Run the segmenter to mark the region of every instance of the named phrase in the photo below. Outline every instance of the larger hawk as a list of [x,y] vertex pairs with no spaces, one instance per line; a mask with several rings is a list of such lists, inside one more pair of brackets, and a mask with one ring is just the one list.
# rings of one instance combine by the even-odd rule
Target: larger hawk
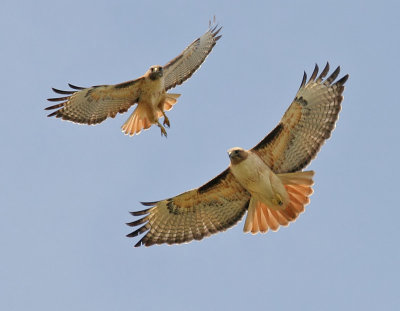
[[56,98],[49,98],[48,101],[61,101],[63,102],[44,109],[49,110],[58,109],[48,115],[77,123],[93,125],[101,122],[109,117],[114,118],[117,113],[125,113],[133,104],[138,104],[134,111],[123,125],[122,129],[124,133],[131,136],[139,133],[144,129],[148,129],[151,125],[156,124],[160,127],[162,135],[168,136],[164,127],[159,121],[159,118],[164,117],[163,124],[169,127],[170,123],[165,113],[172,108],[181,94],[165,93],[170,89],[185,82],[200,67],[219,39],[221,27],[213,26],[210,22],[208,31],[185,48],[182,53],[163,66],[157,65],[153,66],[140,78],[114,85],[100,85],[87,88],[79,87],[69,84],[73,91],[64,91],[53,88],[53,92],[67,96]]
[[297,218],[304,210],[304,206],[309,203],[309,197],[312,193],[314,171],[302,171],[316,155],[325,140],[329,138],[337,120],[343,98],[342,94],[348,74],[334,82],[340,71],[340,66],[326,79],[329,69],[328,63],[319,76],[317,64],[308,82],[305,73],[299,90],[280,122],[263,140],[250,150],[246,150],[237,147],[229,150],[230,166],[216,177],[199,188],[188,191],[172,198],[156,202],[141,203],[150,208],[130,214],[143,217],[127,224],[132,227],[141,226],[126,236],[133,237],[145,234],[135,246],[167,243],[171,244],[188,242],[194,239],[199,240],[216,232],[223,231],[236,224],[248,210],[244,228],[244,232],[265,233],[269,229],[276,231],[281,226],[286,226]]

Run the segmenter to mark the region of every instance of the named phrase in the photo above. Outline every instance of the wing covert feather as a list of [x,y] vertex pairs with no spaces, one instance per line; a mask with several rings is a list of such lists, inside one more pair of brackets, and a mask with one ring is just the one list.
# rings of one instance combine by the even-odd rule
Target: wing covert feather
[[130,237],[134,237],[147,232],[135,246],[136,247],[143,245],[148,246],[155,244],[176,244],[188,242],[195,240],[200,240],[217,232],[224,231],[237,223],[243,216],[248,207],[250,195],[236,180],[228,169],[201,187],[183,193],[175,197],[157,202],[145,203],[141,203],[147,206],[152,206],[146,210],[130,213],[134,216],[145,216],[128,224],[130,227],[142,226],[126,236]]
[[306,73],[304,73],[303,79],[295,98],[285,113],[277,127],[258,144],[251,150],[258,154],[275,173],[285,173],[299,171],[306,167],[316,155],[323,144],[330,136],[334,128],[340,111],[343,98],[342,94],[344,89],[344,84],[348,78],[348,74],[333,84],[340,71],[340,66],[325,80],[323,80],[329,71],[329,62],[317,79],[318,68],[317,64],[308,82]]

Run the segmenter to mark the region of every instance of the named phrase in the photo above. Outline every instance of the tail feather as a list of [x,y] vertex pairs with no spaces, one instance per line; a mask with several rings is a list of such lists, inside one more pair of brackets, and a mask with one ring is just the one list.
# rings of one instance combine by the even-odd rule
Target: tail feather
[[277,221],[278,221],[279,225],[286,226],[290,223],[289,222],[282,214],[275,210],[270,210],[271,214],[274,216]]
[[268,226],[266,218],[264,212],[260,207],[259,209],[258,207],[257,212],[259,227],[259,231],[263,233],[267,232],[268,228]]
[[291,201],[290,204],[291,208],[293,209],[299,214],[303,212],[304,212],[305,208],[305,205],[300,203],[297,203],[293,201]]
[[252,227],[251,232],[254,234],[259,231],[258,219],[259,213],[258,215],[257,210],[255,210],[253,221],[253,223]]
[[[285,186],[286,189],[289,194],[289,199],[291,196],[294,200],[294,201],[304,205],[308,204],[310,200],[308,196],[312,194],[312,191],[308,191],[305,193],[305,191],[299,190],[296,189],[298,188],[291,186]],[[310,194],[305,194],[307,193],[309,193]],[[310,190],[312,190],[311,187]]]
[[150,128],[152,124],[147,115],[145,107],[139,104],[134,111],[123,125],[122,127],[122,131],[127,135],[131,136],[139,134],[141,131]]
[[247,233],[251,231],[252,231],[254,219],[255,210],[252,206],[254,203],[252,198],[249,205],[248,212],[245,222],[244,226],[243,231]]
[[279,222],[275,216],[272,212],[272,209],[271,209],[266,205],[260,202],[259,203],[259,204],[263,210],[265,216],[266,216],[269,228],[273,231],[279,230],[278,229],[280,225]]
[[270,229],[273,231],[277,231],[282,226],[288,226],[290,222],[295,221],[300,214],[305,211],[305,206],[310,202],[309,197],[313,192],[312,188],[313,182],[312,178],[314,174],[313,170],[312,171],[300,172],[277,175],[280,177],[289,196],[289,201],[285,209],[281,210],[272,209],[267,205],[259,201],[252,197],[249,204],[248,213],[244,227],[244,232],[250,232],[253,234],[260,232],[265,233]]
[[[165,93],[166,97],[164,102],[163,105],[163,109],[164,111],[168,111],[172,109],[173,105],[175,105],[177,101],[177,98],[181,96],[181,94],[169,93]],[[160,110],[157,112],[158,118],[159,118],[163,116],[162,112]]]
[[294,221],[296,219],[299,214],[293,209],[291,205],[289,205],[286,209],[279,211],[288,221]]
[[310,186],[314,183],[312,178],[314,175],[314,171],[300,171],[298,172],[281,174],[277,174],[284,185],[293,185]]

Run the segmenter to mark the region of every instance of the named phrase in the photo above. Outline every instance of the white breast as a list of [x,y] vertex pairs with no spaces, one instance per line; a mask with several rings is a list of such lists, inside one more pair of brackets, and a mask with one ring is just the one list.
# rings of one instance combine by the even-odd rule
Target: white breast
[[231,165],[231,171],[241,185],[257,199],[266,204],[272,208],[281,209],[281,206],[275,206],[276,204],[272,202],[277,198],[277,194],[278,192],[284,201],[288,201],[288,195],[282,183],[277,175],[273,173],[271,169],[265,164],[259,156],[254,153],[250,152],[247,158],[238,164],[235,165]]

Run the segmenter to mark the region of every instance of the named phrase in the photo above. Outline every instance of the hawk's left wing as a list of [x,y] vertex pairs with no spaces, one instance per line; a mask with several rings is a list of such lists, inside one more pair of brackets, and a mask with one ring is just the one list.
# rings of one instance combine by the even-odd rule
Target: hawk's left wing
[[142,226],[126,236],[133,237],[145,233],[143,237],[135,246],[136,247],[143,245],[148,246],[165,243],[172,244],[182,243],[191,241],[195,239],[200,240],[205,237],[220,231],[224,231],[238,222],[243,216],[248,207],[250,195],[236,180],[229,168],[204,185],[196,189],[191,190],[172,198],[156,202],[146,203],[141,204],[152,207],[145,210],[131,213],[134,217],[145,215],[145,217],[127,224],[132,227]]
[[314,158],[325,140],[329,138],[337,120],[343,98],[342,94],[344,89],[344,84],[348,78],[347,74],[334,83],[340,71],[340,66],[325,80],[323,80],[329,71],[329,65],[328,63],[317,79],[318,69],[317,64],[308,82],[306,73],[304,73],[303,80],[294,100],[285,113],[278,126],[259,143],[253,149],[275,173],[284,173],[293,172],[301,170],[308,165],[310,161]]
[[183,52],[168,63],[163,68],[164,72],[165,86],[165,91],[181,84],[186,80],[191,77],[194,72],[196,71],[205,60],[221,36],[222,35],[217,36],[222,27],[218,28],[218,24],[212,27],[210,21],[210,26],[208,31],[185,48]]

